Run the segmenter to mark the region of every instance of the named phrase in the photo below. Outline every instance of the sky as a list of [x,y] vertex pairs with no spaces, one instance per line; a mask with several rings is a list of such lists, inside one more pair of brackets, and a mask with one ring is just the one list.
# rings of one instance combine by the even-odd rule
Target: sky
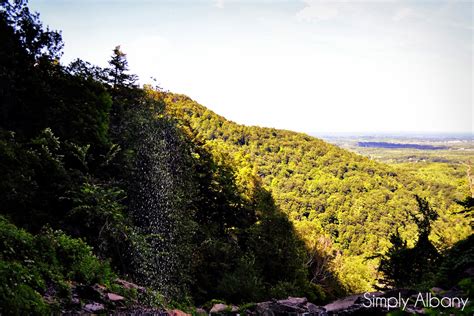
[[44,24],[62,31],[65,47],[62,62],[67,63],[77,58],[105,67],[114,47],[118,44],[127,55],[131,72],[139,75],[141,83],[157,83],[166,90],[187,95],[215,112],[241,124],[274,127],[310,133],[444,133],[474,133],[473,92],[473,1],[413,1],[395,0],[361,1],[282,0],[230,1],[183,0],[179,1],[103,0],[62,1],[30,0],[30,7],[39,13]]

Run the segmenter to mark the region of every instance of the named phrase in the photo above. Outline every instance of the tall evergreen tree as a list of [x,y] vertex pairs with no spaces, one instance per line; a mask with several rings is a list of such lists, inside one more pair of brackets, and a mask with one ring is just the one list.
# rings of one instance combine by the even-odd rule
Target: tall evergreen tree
[[407,248],[407,242],[402,240],[397,230],[396,234],[391,235],[390,240],[392,243],[392,247],[388,252],[381,260],[379,271],[385,275],[381,281],[387,288],[412,286],[414,284],[419,284],[433,278],[435,273],[434,269],[440,257],[438,252],[429,239],[429,235],[431,231],[431,224],[439,217],[438,213],[431,208],[427,200],[416,195],[415,196],[418,206],[418,213],[409,213],[418,227],[418,239],[414,248]]
[[126,59],[126,54],[122,51],[120,46],[116,46],[113,51],[113,54],[109,63],[111,67],[109,74],[109,79],[110,83],[113,87],[115,89],[119,87],[133,87],[138,79],[136,75],[127,73],[129,71],[127,57]]

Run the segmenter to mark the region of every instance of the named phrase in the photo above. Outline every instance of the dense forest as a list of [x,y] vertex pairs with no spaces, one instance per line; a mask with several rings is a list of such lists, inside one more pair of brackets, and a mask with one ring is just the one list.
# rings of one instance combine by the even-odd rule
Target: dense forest
[[[218,154],[227,153],[231,157],[231,164],[238,166],[238,174],[254,174],[261,180],[265,188],[271,192],[277,205],[293,223],[298,233],[310,249],[310,253],[332,257],[328,265],[332,265],[344,289],[349,292],[369,291],[374,286],[379,263],[377,259],[369,260],[375,253],[385,253],[391,245],[390,236],[397,231],[410,248],[414,246],[418,237],[418,227],[412,215],[420,216],[416,196],[425,197],[438,214],[430,239],[439,251],[444,251],[471,234],[469,220],[459,213],[462,208],[456,201],[462,200],[470,194],[467,177],[446,179],[438,176],[430,179],[415,176],[409,171],[376,162],[304,134],[268,128],[242,126],[224,119],[185,96],[164,93],[168,113],[180,118],[180,126],[195,138],[203,141]],[[324,272],[321,276],[313,275],[314,279],[325,278]]]
[[[0,239],[0,314],[48,314],[52,312],[80,310],[85,301],[77,299],[93,286],[122,296],[122,310],[142,306],[163,308],[174,307],[206,306],[217,300],[240,304],[291,296],[305,297],[318,304],[348,294],[381,288],[406,287],[427,287],[437,284],[464,282],[462,271],[471,266],[474,255],[471,234],[473,199],[469,197],[467,181],[424,179],[411,172],[373,161],[304,134],[274,129],[239,125],[219,116],[185,96],[164,91],[157,87],[137,85],[138,78],[129,72],[125,53],[117,46],[112,52],[108,68],[101,68],[79,59],[65,66],[61,61],[63,44],[61,34],[42,25],[38,14],[29,11],[26,1],[2,1],[0,8]],[[398,272],[401,264],[415,267],[408,275]]]

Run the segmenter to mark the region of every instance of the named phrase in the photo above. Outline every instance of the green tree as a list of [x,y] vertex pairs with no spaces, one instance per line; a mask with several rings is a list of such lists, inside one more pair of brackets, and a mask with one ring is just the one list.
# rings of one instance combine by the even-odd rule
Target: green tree
[[122,51],[120,46],[116,46],[113,51],[113,54],[109,62],[109,64],[111,67],[109,74],[109,82],[112,84],[113,88],[124,87],[133,87],[138,79],[136,75],[126,73],[129,71],[128,62],[126,58],[126,54]]
[[431,223],[438,218],[438,213],[431,208],[427,200],[416,195],[415,196],[418,206],[418,213],[409,213],[418,227],[418,240],[413,248],[408,248],[406,241],[403,241],[398,232],[391,235],[390,239],[392,246],[389,250],[386,255],[382,257],[379,269],[384,275],[381,281],[388,287],[407,287],[415,285],[422,285],[422,283],[429,283],[433,280],[436,270],[436,265],[440,258],[440,255],[429,239],[429,235],[431,231]]

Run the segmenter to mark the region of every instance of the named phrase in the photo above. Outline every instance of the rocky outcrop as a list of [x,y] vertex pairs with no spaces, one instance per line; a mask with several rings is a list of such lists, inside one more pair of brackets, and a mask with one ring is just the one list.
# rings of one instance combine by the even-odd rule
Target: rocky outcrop
[[[120,295],[109,291],[105,286],[97,284],[90,286],[78,285],[72,287],[72,307],[77,310],[78,309],[87,313],[96,313],[108,310],[119,310],[126,307],[126,299]],[[84,302],[82,306],[80,301]]]
[[427,293],[420,293],[416,291],[408,289],[400,289],[384,292],[373,292],[349,296],[332,302],[324,306],[319,306],[309,302],[306,298],[296,297],[289,297],[286,299],[261,302],[245,310],[238,310],[230,306],[223,304],[215,304],[212,308],[209,313],[216,315],[250,315],[279,316],[330,316],[335,315],[339,316],[358,315],[381,316],[393,312],[403,310],[408,314],[417,315],[423,315],[426,313],[425,306],[420,303],[421,298],[425,300],[425,303],[429,299],[436,303],[441,302],[444,297],[444,304],[457,302],[449,307],[459,309],[463,307],[461,303],[457,299],[462,297],[466,300],[466,295],[458,290],[445,291],[440,288],[434,288]]
[[[327,316],[365,315],[380,316],[392,312],[403,310],[407,313],[415,315],[422,315],[426,312],[425,307],[418,303],[420,299],[433,299],[435,303],[444,298],[444,304],[454,302],[458,305],[452,304],[452,308],[460,308],[463,302],[455,299],[466,296],[458,289],[454,288],[447,291],[440,288],[433,288],[427,293],[419,293],[413,290],[405,289],[400,289],[384,292],[373,292],[350,296],[339,299],[323,306],[319,306],[310,302],[305,297],[289,297],[285,299],[267,301],[254,304],[247,304],[241,307],[219,303],[209,306],[207,310],[200,308],[194,310],[193,315],[220,315],[231,316],[244,315],[255,316],[259,315],[270,316]],[[135,299],[127,298],[119,294],[111,292],[108,288],[98,284],[89,286],[79,285],[72,285],[72,293],[69,309],[62,312],[72,314],[91,314],[114,313],[136,315],[183,316],[190,316],[192,315],[177,309],[168,310],[143,306]],[[120,287],[135,292],[146,291],[141,286],[120,279]]]
[[144,292],[146,291],[145,287],[132,283],[122,279],[117,279],[116,278],[115,283],[121,286],[126,289],[133,289],[138,291],[139,292]]
[[89,313],[94,313],[103,312],[105,311],[105,307],[103,304],[95,302],[92,303],[86,304],[85,304],[83,308],[83,311]]
[[256,307],[256,313],[260,315],[301,315],[303,314],[308,315],[319,316],[323,316],[327,315],[325,308],[321,307],[309,302],[306,298],[288,297],[287,299],[281,300],[276,300],[258,303]]
[[211,314],[216,314],[223,313],[227,311],[228,307],[226,304],[218,303],[219,304],[214,304],[210,311]]
[[[214,304],[209,312],[211,314],[217,314],[236,313],[240,310],[239,309],[237,306],[233,305],[228,305],[221,303],[216,303],[218,304]],[[205,310],[201,309],[198,310],[203,311],[204,311],[205,314]]]

